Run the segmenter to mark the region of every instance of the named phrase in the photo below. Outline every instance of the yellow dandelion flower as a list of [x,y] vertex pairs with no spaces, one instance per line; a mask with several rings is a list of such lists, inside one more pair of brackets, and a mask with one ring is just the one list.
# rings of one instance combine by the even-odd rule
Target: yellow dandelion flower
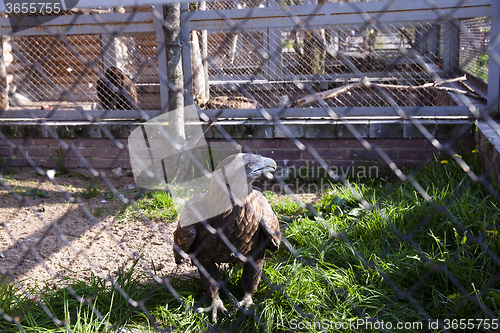
[[442,159],[441,164],[446,164],[449,162],[447,160],[443,160]]
[[477,151],[479,150],[475,149],[471,151],[473,152],[471,153],[475,153],[474,154],[479,152]]
[[488,236],[493,237],[498,235],[499,233],[499,231],[497,230],[486,230]]
[[457,154],[453,155],[460,158],[462,158],[462,156]]

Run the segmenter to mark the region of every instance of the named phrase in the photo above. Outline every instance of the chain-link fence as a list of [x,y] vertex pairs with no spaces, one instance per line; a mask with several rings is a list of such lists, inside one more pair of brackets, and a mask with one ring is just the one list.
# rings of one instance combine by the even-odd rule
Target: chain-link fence
[[[0,328],[5,331],[114,331],[126,332],[217,331],[353,331],[500,331],[500,244],[498,203],[500,128],[497,123],[500,74],[500,6],[494,1],[400,1],[296,3],[218,1],[203,3],[165,4],[158,2],[134,8],[129,0],[104,9],[93,1],[79,4],[82,9],[67,9],[42,26],[26,25],[21,5],[1,18],[2,60],[0,67],[0,274]],[[17,22],[16,34],[9,23]]]

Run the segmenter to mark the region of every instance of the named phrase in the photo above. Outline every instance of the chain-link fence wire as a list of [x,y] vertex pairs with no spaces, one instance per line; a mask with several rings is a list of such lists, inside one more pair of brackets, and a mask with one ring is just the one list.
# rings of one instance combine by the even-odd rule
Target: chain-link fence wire
[[[138,102],[141,108],[148,110],[161,108],[159,101],[159,76],[153,68],[158,68],[156,50],[156,38],[155,34],[149,35],[125,36],[114,38],[108,35],[90,34],[69,36],[63,41],[53,36],[37,36],[21,37],[13,36],[10,41],[14,52],[20,52],[13,56],[13,61],[7,68],[7,73],[12,76],[11,85],[8,89],[26,97],[12,103],[14,108],[19,107],[37,109],[44,105],[59,109],[75,108],[76,104],[69,103],[70,99],[60,95],[59,89],[72,91],[72,100],[76,101],[86,109],[101,109],[96,92],[96,83],[104,70],[113,64],[130,77],[134,77],[134,81],[138,94]],[[113,12],[113,8],[92,10],[77,10],[61,12],[60,15],[89,15],[93,13],[108,14]],[[153,10],[152,6],[120,8],[119,12],[149,12]],[[50,77],[50,82],[41,76],[39,71],[31,71],[33,63],[44,67],[44,74]],[[87,66],[86,62],[92,62],[95,66]],[[152,61],[144,62],[144,58]]]
[[[236,82],[255,82],[245,85],[253,100],[265,107],[293,106],[294,99],[298,99],[308,94],[307,89],[318,86],[334,88],[360,79],[344,61],[328,53],[311,30],[295,30],[293,26],[289,29],[265,29],[238,34],[210,32],[208,36],[209,75],[213,78],[211,97],[239,96],[230,87]],[[30,63],[43,64],[52,83],[65,91],[78,81],[72,89],[74,99],[87,109],[101,108],[96,95],[95,84],[101,71],[113,63],[134,79],[138,92],[138,103],[142,109],[159,109],[159,79],[154,70],[142,62],[136,53],[147,59],[151,59],[157,68],[156,39],[155,35],[112,38],[101,35],[69,35],[67,41],[85,61],[96,60],[96,69],[90,69],[80,62],[66,45],[52,36],[13,37],[11,42],[26,58],[25,62],[21,61],[22,56],[14,56],[14,62],[6,69],[13,77],[11,89],[27,98],[23,103],[27,107],[39,108],[44,105],[62,105],[53,97],[59,97],[57,91],[35,71],[33,75],[29,70]],[[409,23],[404,28],[383,26],[379,29],[368,29],[361,27],[326,27],[317,31],[334,52],[343,52],[360,72],[384,82],[397,82],[402,85],[413,86],[415,82],[432,83],[432,79],[415,59],[403,51],[419,43],[419,37],[434,34],[437,42],[425,49],[426,64],[442,69],[445,29],[444,25],[424,25],[420,23]],[[461,20],[460,47],[460,69],[484,80],[487,76],[488,64],[487,44],[491,23],[487,17]],[[389,91],[400,106],[432,106],[449,104],[438,90],[421,89],[416,91]],[[374,89],[365,89],[324,101],[331,107],[388,106]],[[256,7],[260,4],[229,2],[209,2],[208,9],[215,8],[231,9]],[[261,47],[265,50],[277,50],[277,56],[267,62],[258,51]],[[298,77],[305,87],[298,87],[293,83]],[[201,107],[217,108],[217,104],[209,104]],[[141,6],[140,11],[153,10]],[[112,9],[98,11],[107,13]],[[419,44],[413,48],[422,48]]]
[[[37,63],[46,69],[45,73],[58,88],[65,90],[72,88],[74,100],[95,109],[99,107],[95,86],[99,77],[97,73],[83,64],[79,60],[63,42],[52,36],[31,36],[29,37],[12,37],[11,42],[14,46],[25,58],[27,62],[23,62],[20,57],[14,57],[15,60],[7,72],[13,76],[12,85],[18,93],[24,95],[30,102],[26,101],[22,106],[36,108],[44,104],[57,105],[59,95],[55,89],[36,72],[29,74],[30,63]],[[107,42],[98,35],[76,35],[67,37],[67,41],[85,61],[92,61],[97,60],[96,69],[102,70],[103,62],[112,63],[111,55],[115,57],[115,61],[126,74],[142,72],[136,78],[135,84],[139,92],[138,99],[142,109],[159,109],[159,100],[158,77],[149,65],[142,66],[142,62],[131,52],[127,52],[127,47],[123,40],[127,39],[128,43],[142,56],[147,59],[156,60],[156,41],[155,36],[122,37],[113,39],[113,45],[109,45],[109,49],[116,49],[116,51],[102,54],[101,42],[105,46]],[[69,102],[67,98],[58,102]]]
[[487,82],[488,75],[489,53],[488,55],[491,27],[491,18],[485,17],[478,18],[461,20],[461,31],[465,31],[468,32],[460,35],[460,66],[464,71],[482,79]]
[[[216,33],[209,35],[209,75],[217,77],[211,91],[214,96],[226,96],[231,92],[255,101],[264,119],[274,122],[296,149],[310,153],[332,180],[340,182],[366,212],[376,212],[395,235],[394,240],[379,257],[391,256],[400,244],[410,244],[428,266],[415,283],[404,290],[381,262],[359,248],[349,232],[358,222],[353,220],[346,228],[334,228],[317,207],[298,201],[324,229],[334,247],[336,239],[347,245],[363,268],[359,271],[376,275],[395,292],[378,313],[390,313],[393,305],[402,298],[422,322],[437,319],[414,294],[433,274],[441,274],[461,297],[440,319],[454,318],[465,304],[480,308],[486,318],[498,320],[498,302],[486,302],[481,299],[498,287],[498,274],[489,275],[486,282],[472,293],[450,265],[453,259],[462,256],[465,245],[460,245],[443,261],[430,259],[414,236],[426,228],[426,224],[436,213],[446,217],[456,233],[465,237],[464,243],[477,245],[476,250],[488,257],[496,271],[500,265],[500,258],[484,234],[471,232],[448,204],[469,190],[471,182],[481,184],[492,199],[498,201],[498,192],[488,176],[496,165],[477,175],[448,142],[440,141],[426,129],[419,118],[408,116],[401,106],[434,106],[436,98],[432,89],[421,89],[411,94],[396,93],[386,86],[371,86],[364,80],[365,88],[355,91],[348,97],[324,100],[314,95],[314,105],[324,108],[325,116],[342,123],[365,149],[375,151],[383,162],[400,181],[411,186],[434,210],[410,229],[403,231],[384,209],[385,198],[368,198],[345,176],[334,173],[312,144],[303,144],[278,117],[270,116],[264,108],[293,106],[301,97],[314,94],[336,82],[320,79],[327,74],[348,74],[337,85],[350,83],[349,79],[362,77],[367,73],[379,75],[382,79],[369,81],[380,83],[397,81],[401,85],[410,86],[443,80],[438,74],[442,51],[437,48],[423,54],[418,47],[418,35],[444,30],[443,26],[412,24],[403,29],[387,27],[373,29],[370,24],[378,19],[365,13],[367,24],[357,28],[308,28],[308,18],[301,19],[302,26],[267,32],[236,30],[238,34]],[[138,102],[133,107],[143,119],[150,119],[143,111],[149,99],[154,103],[155,84],[141,92],[141,83],[158,83],[159,78],[154,39],[123,36],[107,43],[101,36],[67,36],[63,35],[51,37],[11,37],[14,58],[12,70],[18,93],[24,93],[33,102],[47,103],[50,95],[59,103],[65,101],[79,107],[83,101],[97,101],[94,88],[97,80],[103,78],[103,62],[108,61],[102,50],[111,44],[127,56],[114,58],[138,87]],[[337,106],[392,106],[395,116],[410,121],[434,147],[459,165],[464,175],[464,180],[447,203],[436,202],[427,185],[419,182],[417,172],[406,172],[376,143],[369,142],[350,122],[335,112]],[[70,330],[71,319],[54,316],[50,305],[43,302],[43,294],[34,294],[33,289],[25,288],[16,272],[27,258],[32,258],[63,285],[72,296],[91,310],[102,325],[113,330],[119,328],[97,308],[93,298],[77,292],[63,273],[51,270],[39,248],[52,230],[62,242],[73,251],[78,260],[85,260],[100,277],[114,288],[129,304],[146,317],[157,331],[163,326],[145,306],[152,293],[137,299],[124,289],[117,276],[105,272],[89,254],[89,249],[76,248],[61,230],[66,214],[57,219],[47,219],[39,211],[36,203],[27,196],[20,196],[5,178],[0,183],[20,204],[30,208],[34,216],[46,226],[45,232],[34,244],[20,239],[5,220],[1,225],[19,248],[20,257],[14,266],[2,271],[2,281],[10,279],[22,294],[31,300],[30,306],[39,306],[54,324]],[[127,246],[108,226],[101,223],[84,198],[70,193],[63,184],[64,179],[55,177],[55,171],[43,171],[27,153],[23,145],[17,145],[0,133],[0,139],[26,159],[37,173],[48,178],[67,202],[76,202],[84,217],[109,236],[127,257],[134,258],[156,283],[167,288],[173,297],[191,313],[195,313],[197,307],[188,303],[169,276],[163,276],[135,250]],[[136,198],[127,198],[113,183],[106,173],[95,170],[77,148],[89,133],[85,133],[69,144],[58,137],[48,124],[50,116],[39,121],[61,148],[74,154],[93,177],[91,185],[101,181],[123,205],[133,207],[141,220],[173,246],[172,235],[161,223],[154,222],[144,214]],[[486,37],[488,20],[479,18],[460,22],[468,28],[460,31],[460,67],[466,72],[484,79],[479,73],[485,66],[480,56],[488,53]],[[279,88],[263,93],[258,84],[232,84],[230,89],[220,89],[231,76],[253,77],[268,74],[279,78]],[[263,273],[263,280],[289,303],[290,308],[305,320],[316,320],[314,312],[301,306],[297,299],[288,294],[285,283],[274,283]],[[347,288],[336,288],[334,297],[345,297],[353,318],[365,319],[373,323],[377,319],[350,297]],[[279,61],[280,72],[266,73],[261,58],[264,40],[278,40],[278,51],[270,54],[270,59]],[[313,258],[306,258],[296,244],[283,236],[282,245],[293,259],[319,273]],[[269,329],[256,310],[239,312],[227,326],[227,331],[235,331],[246,316],[250,316],[261,330]],[[470,109],[472,117],[484,120],[499,135],[500,130],[495,121],[486,114],[480,113],[470,98],[464,94],[457,94],[458,100]],[[27,330],[21,322],[28,314],[29,308],[18,312],[6,311],[9,306],[1,310],[2,318],[22,331]],[[217,234],[221,241],[241,259],[255,265],[253,258],[239,254],[224,233],[224,229],[214,229],[202,218],[203,226]],[[75,111],[84,115],[100,128],[114,146],[123,151],[127,148],[97,119],[92,119],[83,107]],[[322,53],[321,74],[311,61],[304,61],[306,47]],[[294,81],[281,83],[283,75],[315,75],[305,84]],[[222,297],[236,303],[230,283],[223,281],[219,283]],[[209,124],[217,129],[228,143],[237,147],[236,142],[214,118]],[[185,258],[191,259],[193,263],[207,279],[214,279],[197,259],[177,248]],[[240,8],[228,2],[213,2],[207,8],[222,9],[217,13],[224,18],[223,9]],[[209,318],[199,314],[199,318],[205,330],[216,331]],[[294,194],[282,178],[276,177],[276,181],[289,196]],[[293,7],[283,7],[284,13],[294,20]],[[185,208],[200,216],[199,208],[188,203]],[[21,102],[21,107],[35,120],[37,115]],[[454,330],[441,321],[438,330]],[[165,131],[160,131],[166,141],[175,142]],[[257,302],[263,302],[275,294],[267,293]],[[284,95],[293,102],[278,103]],[[202,173],[212,171],[197,163]],[[481,39],[477,39],[475,27],[480,27]],[[58,58],[54,55],[66,53],[72,56]],[[36,69],[44,64],[47,69],[42,72]],[[250,152],[248,145],[244,145],[243,152]],[[386,196],[398,188],[387,189]],[[133,314],[127,312],[122,323]],[[455,130],[459,137],[464,128]],[[437,302],[443,295],[433,295]],[[264,37],[265,33],[272,34],[274,38]],[[186,152],[190,160],[195,157]]]
[[[324,90],[345,85],[345,82],[354,82],[359,79],[348,65],[336,56],[330,55],[316,38],[311,30],[298,30],[267,29],[270,31],[248,32],[247,37],[240,34],[220,33],[209,34],[209,48],[208,53],[212,60],[209,67],[209,71],[216,81],[213,91],[214,96],[233,96],[237,94],[230,89],[231,81],[258,81],[247,85],[247,90],[251,97],[264,107],[275,108],[283,104],[293,105],[292,97],[298,99],[309,94],[307,87],[323,86]],[[361,73],[374,77],[383,82],[398,82],[403,85],[412,86],[415,81],[429,82],[433,80],[409,54],[403,54],[404,50],[411,48],[415,40],[415,31],[424,34],[435,28],[416,23],[402,29],[388,27],[383,29],[354,30],[348,27],[316,30],[324,40],[334,51],[344,53]],[[364,89],[333,99],[324,100],[329,107],[356,107],[387,106],[375,89]],[[424,89],[420,91],[390,92],[400,106],[434,106],[439,105],[440,96],[433,91]],[[278,56],[273,59],[274,66],[267,66],[268,62],[259,55],[258,48],[278,50]],[[439,66],[438,43],[434,50],[429,50],[427,57],[430,65]],[[294,83],[294,78],[300,78],[305,87],[297,87]],[[319,107],[316,102],[312,106]]]

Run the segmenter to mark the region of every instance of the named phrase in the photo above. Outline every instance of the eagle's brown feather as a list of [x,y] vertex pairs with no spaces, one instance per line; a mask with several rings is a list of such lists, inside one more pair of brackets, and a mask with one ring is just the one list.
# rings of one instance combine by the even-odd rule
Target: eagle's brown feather
[[[231,198],[231,204],[226,210],[227,199],[224,203],[224,193],[227,197],[231,182],[226,183],[225,189],[213,179],[208,192],[191,198],[187,203],[179,218],[177,228],[174,234],[174,241],[180,250],[188,254],[195,254],[195,258],[204,267],[204,272],[200,271],[200,276],[205,287],[214,300],[214,304],[219,300],[218,287],[212,284],[206,275],[207,271],[213,279],[220,282],[220,276],[217,270],[216,263],[233,263],[240,260],[237,256],[242,255],[246,257],[241,281],[245,295],[250,295],[255,292],[259,283],[266,249],[278,251],[281,240],[281,235],[278,221],[270,205],[261,192],[252,189],[250,184],[265,167],[258,168],[257,173],[249,167],[255,165],[254,160],[263,161],[263,158],[257,155],[241,154],[236,157],[245,156],[248,185],[247,193],[238,187],[234,190],[244,193],[244,197],[240,198],[240,193],[235,193],[234,197],[241,199],[239,206]],[[228,180],[234,174],[238,174],[231,163],[231,158],[227,158],[219,164],[216,171],[223,168]],[[212,234],[213,229],[220,230],[235,249],[234,252],[217,233]],[[174,248],[176,262],[180,264],[182,257]],[[264,159],[272,163],[272,170],[276,169],[276,163],[270,159]],[[199,216],[206,214],[206,222],[200,222]],[[224,212],[213,217],[206,212]],[[250,300],[246,299],[240,303],[248,305],[251,301],[251,296]]]
[[[208,219],[207,223],[215,229],[222,228],[225,236],[242,255],[246,255],[258,247],[261,237],[268,238],[267,247],[275,252],[279,247],[281,240],[281,236],[279,228],[279,223],[271,207],[261,192],[254,190],[244,199],[244,207],[236,206],[221,215]],[[217,263],[230,263],[238,260],[218,235],[213,236],[201,222],[181,227],[197,217],[188,206],[182,212],[178,222],[178,227],[174,234],[174,241],[182,251],[189,253],[196,250],[207,237],[211,238],[204,246],[202,251],[197,255],[197,259],[207,259]],[[205,205],[204,200],[205,194],[190,199],[190,203],[196,210],[201,211]],[[181,256],[175,251],[177,263],[181,261]]]

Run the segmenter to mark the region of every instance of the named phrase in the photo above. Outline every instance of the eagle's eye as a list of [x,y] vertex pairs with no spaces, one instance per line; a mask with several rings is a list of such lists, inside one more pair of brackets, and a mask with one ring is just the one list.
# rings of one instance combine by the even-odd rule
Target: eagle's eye
[[250,168],[254,166],[254,163],[249,163],[247,166]]

